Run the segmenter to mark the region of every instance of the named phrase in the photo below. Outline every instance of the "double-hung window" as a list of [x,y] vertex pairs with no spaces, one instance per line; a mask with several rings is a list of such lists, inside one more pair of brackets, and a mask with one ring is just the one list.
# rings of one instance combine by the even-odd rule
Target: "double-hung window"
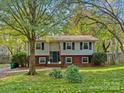
[[65,62],[68,63],[72,63],[72,57],[65,57]]
[[89,61],[89,57],[82,57],[81,59],[81,63],[88,63]]
[[83,49],[89,49],[89,42],[84,42],[83,45]]
[[80,50],[89,50],[87,49],[91,50],[92,48],[92,43],[90,42],[80,42]]
[[63,50],[75,50],[75,43],[73,42],[64,42],[63,45]]
[[37,42],[36,45],[36,49],[39,49],[44,50],[44,42]]
[[46,57],[39,57],[39,64],[45,64],[46,62]]
[[38,42],[36,44],[36,49],[41,49],[41,44],[42,43]]
[[66,42],[66,49],[67,49],[71,50],[72,48],[72,42]]

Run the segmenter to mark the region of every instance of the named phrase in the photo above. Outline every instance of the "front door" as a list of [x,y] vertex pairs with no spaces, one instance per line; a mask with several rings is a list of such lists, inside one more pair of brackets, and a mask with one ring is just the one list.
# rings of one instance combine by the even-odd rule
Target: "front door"
[[57,51],[51,51],[50,54],[50,62],[59,62],[60,58],[59,57],[59,52]]

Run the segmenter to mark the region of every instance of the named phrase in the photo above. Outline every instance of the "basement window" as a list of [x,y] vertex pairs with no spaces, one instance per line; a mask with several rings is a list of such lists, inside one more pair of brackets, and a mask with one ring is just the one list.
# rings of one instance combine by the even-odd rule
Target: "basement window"
[[89,59],[88,57],[82,57],[81,60],[82,63],[88,63]]
[[39,64],[45,64],[46,62],[46,57],[39,57]]
[[65,62],[68,63],[72,63],[72,57],[65,57]]

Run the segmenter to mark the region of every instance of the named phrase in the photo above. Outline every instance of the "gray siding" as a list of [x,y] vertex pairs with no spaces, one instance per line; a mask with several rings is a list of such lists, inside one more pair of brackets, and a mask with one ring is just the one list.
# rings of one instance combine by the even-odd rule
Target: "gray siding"
[[94,51],[94,46],[93,48],[94,43],[92,41],[92,50],[87,49],[87,50],[82,49],[84,50],[80,50],[80,42],[74,42],[75,44],[75,49],[73,50],[64,50],[63,47],[63,42],[55,42],[51,43],[44,43],[44,47],[45,49],[44,50],[38,49],[37,48],[35,54],[38,55],[42,55],[40,56],[45,55],[50,55],[50,51],[60,51],[60,55],[92,55]]

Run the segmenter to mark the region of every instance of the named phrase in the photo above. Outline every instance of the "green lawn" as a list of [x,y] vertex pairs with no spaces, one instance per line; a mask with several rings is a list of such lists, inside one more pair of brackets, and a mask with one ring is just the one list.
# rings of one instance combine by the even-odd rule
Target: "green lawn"
[[83,82],[79,84],[74,84],[68,83],[63,79],[54,79],[49,77],[48,75],[49,71],[39,72],[38,71],[38,75],[34,76],[28,76],[23,73],[19,74],[14,74],[16,75],[5,77],[7,78],[2,78],[0,81],[0,93],[124,93],[124,65],[122,64],[120,65],[113,66],[107,67],[95,67],[81,68],[80,71],[83,77]]

